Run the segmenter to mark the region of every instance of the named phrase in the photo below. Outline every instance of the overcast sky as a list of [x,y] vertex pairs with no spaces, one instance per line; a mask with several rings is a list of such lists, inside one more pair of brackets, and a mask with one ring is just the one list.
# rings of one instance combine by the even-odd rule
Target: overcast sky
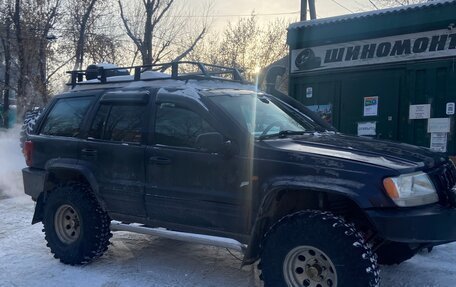
[[[214,6],[211,15],[214,15],[214,23],[217,28],[223,27],[228,21],[235,21],[241,16],[216,16],[219,15],[249,15],[253,10],[257,14],[260,21],[264,21],[268,19],[276,17],[294,19],[299,20],[300,0],[213,0]],[[318,18],[320,18],[365,11],[372,10],[374,7],[370,4],[368,0],[316,0],[316,6]],[[261,15],[263,14],[278,14],[276,15]],[[285,13],[291,13],[293,12],[297,12],[292,14],[282,14]],[[200,1],[207,1],[205,0],[197,0]]]

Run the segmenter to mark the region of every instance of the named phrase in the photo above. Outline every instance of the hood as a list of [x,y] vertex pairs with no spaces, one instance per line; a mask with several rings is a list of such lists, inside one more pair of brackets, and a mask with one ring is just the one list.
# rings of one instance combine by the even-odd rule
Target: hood
[[267,141],[267,145],[273,148],[284,150],[327,156],[371,164],[384,167],[398,170],[409,169],[429,169],[438,166],[447,160],[445,155],[441,153],[437,153],[423,147],[419,147],[407,144],[373,139],[363,137],[351,136],[331,132],[329,133],[315,133],[275,140]]

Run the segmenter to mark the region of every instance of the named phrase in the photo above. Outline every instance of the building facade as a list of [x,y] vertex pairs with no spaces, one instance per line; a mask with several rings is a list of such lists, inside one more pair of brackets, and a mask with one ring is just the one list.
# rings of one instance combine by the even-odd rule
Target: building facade
[[408,6],[295,23],[290,26],[287,40],[290,47],[289,78],[289,94],[311,109],[317,112],[340,131],[345,133],[403,142],[427,147],[454,155],[456,154],[456,143],[454,125],[456,94],[456,1],[433,1],[425,4]]

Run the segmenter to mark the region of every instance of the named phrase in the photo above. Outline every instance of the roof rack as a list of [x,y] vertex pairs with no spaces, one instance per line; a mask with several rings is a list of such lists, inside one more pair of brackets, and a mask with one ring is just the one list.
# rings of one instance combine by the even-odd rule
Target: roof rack
[[[84,77],[87,75],[87,70],[81,70],[67,71],[68,74],[71,74],[71,82],[67,84],[73,87],[80,85],[102,84],[125,83],[137,81],[144,81],[165,80],[169,79],[178,80],[187,80],[191,79],[200,80],[204,80],[211,79],[234,82],[246,83],[239,69],[191,61],[176,61],[176,62],[148,65],[110,68],[98,67],[99,71],[97,79],[100,81],[84,81]],[[129,75],[134,77],[131,79],[114,80],[107,81],[108,78],[117,71],[124,71],[129,69]],[[164,73],[171,70],[171,73],[168,72],[169,77],[146,78],[142,78],[141,74],[147,71],[159,72]],[[183,72],[182,73],[180,68],[184,65],[189,65],[193,67]],[[133,75],[131,75],[131,71],[134,71]]]

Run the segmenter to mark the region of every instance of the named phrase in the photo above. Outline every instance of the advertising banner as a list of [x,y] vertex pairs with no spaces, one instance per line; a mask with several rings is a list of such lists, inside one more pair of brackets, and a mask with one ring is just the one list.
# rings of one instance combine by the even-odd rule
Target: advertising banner
[[412,60],[456,56],[456,34],[454,30],[443,29],[418,33],[398,35],[389,37],[363,40],[292,50],[291,55],[291,72],[293,73],[338,68],[396,62]]

